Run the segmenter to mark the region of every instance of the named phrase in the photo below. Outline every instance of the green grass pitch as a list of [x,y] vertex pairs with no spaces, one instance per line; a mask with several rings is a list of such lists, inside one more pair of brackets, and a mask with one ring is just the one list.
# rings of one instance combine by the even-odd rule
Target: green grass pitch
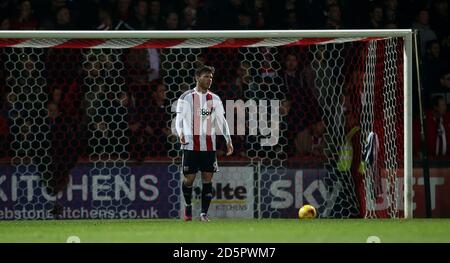
[[195,221],[185,222],[178,220],[92,220],[28,221],[0,221],[0,242],[65,242],[69,236],[78,236],[82,242],[144,242],[148,243],[159,242],[224,242],[284,243],[299,242],[349,242],[364,243],[369,236],[378,236],[382,242],[450,242],[450,219],[417,219],[409,220],[399,219],[393,220],[389,219],[379,220],[347,219],[342,220],[332,219],[299,220],[291,219],[236,220],[232,219],[217,219],[207,223]]

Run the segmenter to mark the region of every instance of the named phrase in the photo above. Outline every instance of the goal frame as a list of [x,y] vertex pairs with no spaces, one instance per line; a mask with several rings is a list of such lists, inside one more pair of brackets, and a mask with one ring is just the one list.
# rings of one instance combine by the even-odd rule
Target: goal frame
[[[413,172],[412,133],[412,68],[413,62],[412,41],[414,32],[410,29],[395,29],[391,30],[266,30],[245,30],[239,31],[235,30],[207,31],[209,30],[193,31],[87,31],[83,30],[75,31],[19,31],[15,30],[7,31],[0,31],[0,39],[99,39],[185,39],[206,38],[210,39],[219,38],[295,38],[367,38],[400,37],[404,39],[403,59],[404,67],[403,66],[404,82],[403,92],[404,102],[404,114],[403,118],[404,132],[404,207],[404,218],[407,219],[413,218],[412,182]],[[41,43],[40,48],[46,48],[45,43]],[[48,47],[53,46],[49,43]]]

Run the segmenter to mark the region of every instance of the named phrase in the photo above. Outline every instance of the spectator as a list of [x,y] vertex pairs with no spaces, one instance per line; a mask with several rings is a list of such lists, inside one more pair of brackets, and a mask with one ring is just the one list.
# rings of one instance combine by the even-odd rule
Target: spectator
[[59,88],[55,88],[57,89],[54,89],[52,93],[51,100],[54,105],[55,103],[57,107],[61,104],[62,98],[62,90]]
[[197,10],[193,8],[188,6],[183,11],[183,19],[181,23],[181,29],[184,30],[192,30],[196,28],[197,24],[197,20],[196,16],[197,14]]
[[175,12],[169,12],[166,18],[165,23],[165,29],[168,30],[178,30],[179,28],[179,17],[177,13]]
[[55,86],[51,94],[50,101],[56,104],[60,108],[65,112],[63,113],[70,115],[73,120],[80,121],[81,117],[80,107],[82,94],[78,90],[77,85],[74,81],[74,83],[70,83],[64,84],[55,83]]
[[450,70],[448,69],[444,69],[443,71],[442,69],[439,79],[439,83],[440,85],[433,89],[431,91],[424,95],[426,99],[437,95],[442,96],[446,99],[448,105],[449,103],[450,105]]
[[[286,0],[284,4],[284,7],[286,11],[295,11],[297,8],[297,1],[293,0]],[[312,2],[310,1],[306,1],[307,3]]]
[[161,28],[163,25],[163,21],[161,15],[161,5],[159,0],[152,0],[151,2],[150,0],[149,11],[149,18],[148,16],[149,21],[148,25],[148,29],[152,30],[156,30]]
[[115,23],[114,29],[117,30],[133,30],[132,26],[128,23],[129,19],[131,18],[130,9],[131,4],[131,0],[118,0],[117,3],[113,18],[114,18]]
[[258,30],[262,30],[270,28],[269,27],[270,8],[269,5],[268,0],[254,0],[253,3],[253,13],[254,29]]
[[326,158],[324,154],[324,141],[323,137],[324,133],[324,125],[322,121],[318,121],[317,123],[313,123],[302,131],[296,134],[292,144],[290,139],[288,145],[285,147],[289,148],[293,146],[294,148],[293,152],[287,151],[289,156],[294,155],[300,157],[311,157],[315,160],[323,160]]
[[160,51],[159,49],[149,48],[151,49],[147,49],[147,53],[148,65],[147,72],[148,82],[151,82],[160,78]]
[[[311,130],[307,128],[318,121],[318,109],[317,100],[314,93],[312,70],[307,65],[302,69],[299,65],[299,57],[294,53],[290,53],[286,55],[284,69],[282,75],[287,94],[289,94],[288,98],[292,98],[288,103],[289,107],[288,120],[288,132],[287,136],[288,140],[295,143],[296,153],[302,155],[309,154],[311,150]],[[294,154],[294,149],[289,148],[290,152],[289,154]],[[306,65],[305,61],[301,61]]]
[[326,13],[325,28],[328,29],[341,29],[343,28],[342,19],[341,9],[339,5],[335,4],[330,4],[332,5],[327,6]]
[[235,88],[232,88],[232,94],[220,94],[222,98],[227,98],[231,99],[242,98],[245,96],[245,91],[257,88],[249,86],[252,85],[252,78],[250,70],[251,70],[251,66],[250,62],[246,61],[243,61],[238,68],[236,74],[236,79],[234,83]]
[[113,24],[111,14],[107,9],[100,8],[98,12],[98,25],[94,28],[97,30],[112,30],[113,28]]
[[383,10],[384,23],[385,25],[390,24],[398,24],[398,1],[396,0],[384,0],[384,12]]
[[322,121],[320,121],[312,125],[311,151],[311,153],[314,158],[319,158],[317,159],[322,160],[326,158],[324,152],[325,142],[323,137],[325,129],[324,125]]
[[298,29],[302,29],[306,27],[300,25],[299,20],[297,16],[297,12],[293,11],[288,11],[286,17],[285,16],[285,21],[284,28],[287,29],[293,29],[291,30]]
[[326,8],[327,7],[328,7],[332,5],[337,5],[341,4],[339,2],[339,0],[325,0],[323,1]]
[[127,108],[127,118],[129,130],[127,132],[129,136],[129,147],[130,157],[140,162],[144,160],[145,156],[144,147],[147,142],[144,141],[143,132],[144,123],[143,120],[142,113],[144,105],[139,105],[136,97],[144,95],[134,89],[130,94],[124,93],[121,100],[123,106]]
[[420,40],[421,54],[422,60],[426,55],[426,45],[429,41],[437,39],[435,32],[430,28],[429,23],[429,13],[427,9],[420,9],[416,17],[416,21],[414,22],[412,26],[413,28],[418,30],[420,35]]
[[134,88],[130,94],[130,98],[125,101],[128,107],[128,117],[130,133],[130,151],[132,158],[141,161],[147,156],[167,156],[167,152],[169,148],[168,139],[171,139],[172,134],[169,125],[169,114],[167,113],[168,103],[166,95],[167,90],[164,84],[155,81],[151,86],[143,85]]
[[442,71],[445,73],[441,74],[440,80],[441,88],[445,89],[447,92],[450,91],[450,70],[446,69],[448,70]]
[[198,9],[200,6],[204,1],[198,0],[184,0],[186,7],[189,7],[194,9]]
[[448,68],[441,71],[440,80],[440,87],[439,92],[441,92],[450,93],[450,71]]
[[38,28],[38,22],[34,17],[33,15],[34,11],[32,8],[31,1],[29,0],[22,0],[19,5],[19,12],[16,16],[12,18],[11,23],[11,29],[20,30],[33,30]]
[[450,35],[450,30],[448,25],[450,24],[450,16],[449,11],[448,0],[436,0],[432,2],[432,7],[430,19],[430,26],[433,28],[439,40],[445,37]]
[[147,29],[149,25],[148,22],[148,8],[149,10],[148,2],[145,0],[137,0],[134,5],[133,8],[134,11],[132,16],[128,21],[128,23],[133,29],[138,30],[143,30]]
[[159,49],[130,49],[125,57],[126,70],[126,74],[128,77],[128,83],[135,85],[142,85],[144,84],[160,78],[159,72],[160,70],[160,66]]
[[125,57],[125,63],[126,75],[129,79],[128,80],[129,84],[134,85],[142,85],[147,82],[146,75],[144,74],[148,68],[148,60],[144,59],[147,55],[146,49],[129,49]]
[[[342,141],[341,139],[342,144],[338,146],[337,157],[332,154],[328,153],[328,159],[332,162],[336,161],[336,172],[339,177],[347,175],[350,175],[354,183],[354,188],[352,188],[356,197],[360,201],[357,205],[360,217],[365,217],[367,208],[365,201],[366,201],[365,197],[367,193],[365,183],[362,175],[361,156],[362,151],[361,146],[361,128],[359,122],[360,116],[357,112],[361,112],[360,105],[354,104],[355,101],[350,99],[356,94],[347,94],[343,96],[344,121],[343,126],[345,133],[337,136],[343,136]],[[380,177],[375,173],[374,178],[373,186],[376,190],[381,184]],[[328,145],[327,151],[330,152],[329,145]],[[331,153],[335,152],[332,148]],[[343,197],[339,196],[337,200]]]
[[9,18],[5,17],[0,17],[0,30],[9,30],[11,29],[10,20]]
[[369,12],[369,21],[367,27],[367,29],[382,29],[383,27],[383,9],[381,6],[375,5],[373,6],[372,6]]
[[424,65],[423,70],[424,79],[423,80],[424,89],[428,91],[433,91],[437,87],[439,87],[439,83],[440,75],[448,66],[448,62],[444,60],[440,57],[440,46],[438,40],[433,40],[428,42],[426,48],[426,56],[423,65]]
[[62,7],[56,11],[56,18],[55,29],[58,30],[72,30],[76,28],[74,24],[72,23],[71,14],[68,7]]
[[[229,83],[225,80],[222,80],[218,85],[217,91],[213,91],[220,97],[225,101],[228,100],[236,101],[239,100],[243,100],[245,97],[244,92],[249,89],[249,86],[251,81],[251,77],[249,74],[249,69],[250,65],[247,61],[243,61],[237,69],[235,76],[237,76],[233,83]],[[233,130],[234,134],[233,139],[233,143],[235,155],[237,157],[246,157],[245,136],[240,135],[236,134],[237,128]],[[226,157],[226,152],[221,149],[226,149],[226,141],[222,138],[219,137],[217,140],[217,156],[222,157]],[[234,118],[234,124],[230,126],[230,130],[240,124],[237,122],[237,111],[235,111]],[[226,107],[225,103],[223,107]]]
[[240,30],[249,30],[253,29],[252,26],[252,19],[250,13],[246,11],[242,11],[238,13],[238,22],[237,29]]
[[48,86],[50,91],[56,88],[61,88],[65,94],[69,90],[70,85],[76,82],[79,77],[80,70],[83,50],[79,49],[48,49],[44,54],[43,58],[45,65],[46,78],[46,82]]
[[[431,158],[449,158],[450,152],[448,141],[450,140],[450,114],[447,110],[447,104],[444,97],[439,95],[432,98],[432,109],[426,111],[425,116],[425,123],[427,132],[426,143],[428,154]],[[414,138],[414,155],[418,158],[420,151],[420,125],[417,118],[414,123],[414,130],[413,134]]]
[[51,0],[49,6],[48,4],[44,5],[36,5],[37,12],[37,16],[40,21],[40,28],[46,30],[51,30],[55,29],[55,25],[56,15],[57,12],[64,7],[67,7],[66,2],[65,0]]
[[[49,102],[47,107],[48,109],[50,125],[50,139],[51,143],[50,154],[52,161],[48,168],[43,174],[48,193],[52,196],[55,196],[66,188],[69,182],[70,171],[74,168],[77,161],[80,147],[78,122],[69,115],[65,113],[64,109],[60,108],[58,100],[60,99],[58,95],[54,96],[57,100]],[[57,217],[61,215],[61,206],[57,201],[54,205],[52,212]]]
[[[306,128],[301,131],[302,132],[295,133],[295,136],[293,141],[295,146],[294,153],[290,153],[296,155],[294,156],[302,157],[302,158],[311,156],[312,150],[312,130],[307,128]],[[288,141],[292,142],[292,139]],[[288,153],[289,155],[289,150]]]
[[131,0],[118,0],[116,6],[115,14],[114,17],[118,19],[120,21],[128,21],[131,15],[130,12]]
[[[151,98],[149,98],[149,106],[145,118],[145,124],[144,131],[147,143],[146,146],[146,150],[147,156],[166,156],[169,148],[168,140],[172,133],[169,126],[169,116],[167,112],[168,105],[167,96],[166,98],[167,88],[163,83],[158,83],[152,86]],[[173,136],[174,142],[178,140]]]
[[198,25],[198,21],[199,1],[197,0],[184,0],[184,6],[180,6],[178,9],[182,15],[181,14],[180,21],[180,27],[181,29],[190,30],[195,29]]

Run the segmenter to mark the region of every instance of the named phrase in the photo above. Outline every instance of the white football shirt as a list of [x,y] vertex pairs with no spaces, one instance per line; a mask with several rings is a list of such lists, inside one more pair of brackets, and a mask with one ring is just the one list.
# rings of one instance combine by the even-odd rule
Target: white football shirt
[[183,133],[185,138],[186,144],[181,146],[181,149],[197,151],[216,151],[216,130],[218,127],[219,130],[224,136],[227,142],[231,140],[229,128],[224,116],[225,113],[223,105],[219,97],[210,91],[203,93],[199,92],[195,89],[191,89],[182,94],[178,100],[176,112],[177,112],[176,127],[178,135]]

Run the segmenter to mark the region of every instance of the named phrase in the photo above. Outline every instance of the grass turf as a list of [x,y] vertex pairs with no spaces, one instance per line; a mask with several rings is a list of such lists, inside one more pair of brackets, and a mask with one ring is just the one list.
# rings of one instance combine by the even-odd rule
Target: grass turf
[[369,236],[378,236],[382,242],[450,242],[450,219],[377,220],[347,219],[343,220],[331,219],[304,220],[284,219],[242,220],[214,220],[208,223],[198,222],[183,222],[179,220],[156,220],[72,220],[50,221],[0,221],[0,242],[65,242],[69,236],[78,236],[82,242],[219,242],[241,242],[268,243],[315,242],[365,242]]

